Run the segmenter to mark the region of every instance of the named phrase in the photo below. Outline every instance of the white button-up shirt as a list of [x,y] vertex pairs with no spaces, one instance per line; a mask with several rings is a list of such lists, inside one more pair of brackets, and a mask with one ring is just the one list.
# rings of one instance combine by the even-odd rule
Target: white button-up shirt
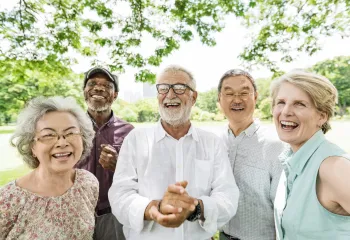
[[[109,191],[109,199],[113,213],[124,226],[124,233],[126,238],[132,240],[140,239],[161,240],[199,240],[210,239],[220,227],[230,220],[236,212],[238,202],[239,192],[229,163],[227,150],[222,141],[212,133],[191,126],[187,134],[178,141],[166,133],[159,121],[154,127],[133,129],[124,140],[119,156],[112,186]],[[177,228],[166,228],[152,221],[144,221],[144,213],[147,206],[152,200],[158,200],[162,198],[168,186],[182,180],[188,180],[187,191],[189,195],[203,201],[205,221],[186,222]]]

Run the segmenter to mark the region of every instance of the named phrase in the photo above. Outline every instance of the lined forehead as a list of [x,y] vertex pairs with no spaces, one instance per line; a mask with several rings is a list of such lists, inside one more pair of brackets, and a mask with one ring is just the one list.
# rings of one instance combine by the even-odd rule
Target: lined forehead
[[40,118],[36,124],[36,127],[37,131],[41,131],[42,129],[46,129],[50,128],[52,129],[59,130],[66,129],[70,127],[75,127],[79,128],[79,124],[78,121],[74,115],[69,112],[63,111],[52,111],[54,112],[49,112],[45,114]]
[[181,71],[169,71],[162,73],[157,79],[157,83],[164,83],[173,84],[177,83],[188,84],[190,81],[191,80],[189,76],[185,73]]
[[228,77],[223,80],[222,89],[225,90],[231,89],[238,90],[250,90],[254,89],[253,85],[250,80],[250,79],[245,76],[241,75],[237,76],[232,76]]

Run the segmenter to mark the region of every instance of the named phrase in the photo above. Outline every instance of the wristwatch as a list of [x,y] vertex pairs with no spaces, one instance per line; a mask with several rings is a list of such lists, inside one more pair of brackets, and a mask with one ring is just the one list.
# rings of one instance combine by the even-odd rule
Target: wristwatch
[[195,208],[194,212],[187,218],[188,221],[193,222],[199,219],[200,219],[201,215],[201,206],[199,202],[198,203]]

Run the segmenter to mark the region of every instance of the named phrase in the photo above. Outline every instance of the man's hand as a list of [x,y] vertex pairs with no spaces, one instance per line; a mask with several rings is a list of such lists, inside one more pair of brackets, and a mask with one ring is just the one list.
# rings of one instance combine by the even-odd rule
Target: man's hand
[[161,202],[157,201],[156,202],[152,201],[146,209],[145,218],[146,220],[146,214],[151,219],[155,221],[161,225],[167,227],[179,227],[188,217],[195,209],[195,207],[198,203],[198,200],[189,196],[185,189],[187,185],[187,180],[182,182],[177,182],[176,184],[170,185],[168,187]]
[[112,146],[108,144],[101,144],[101,148],[102,148],[99,160],[99,162],[102,166],[103,168],[108,170],[115,171],[117,160],[118,154],[115,148]]

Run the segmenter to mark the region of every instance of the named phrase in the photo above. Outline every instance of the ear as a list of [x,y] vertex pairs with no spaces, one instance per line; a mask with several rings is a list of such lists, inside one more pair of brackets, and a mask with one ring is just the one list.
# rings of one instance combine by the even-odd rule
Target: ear
[[257,100],[259,95],[257,91],[254,92],[254,98],[256,102]]
[[217,98],[217,101],[219,104],[220,100],[220,93],[219,91]]
[[118,95],[118,92],[114,92],[113,98],[115,99],[113,100],[116,100]]
[[193,106],[192,104],[193,107],[195,105],[198,94],[197,91],[194,91],[192,95]]
[[328,114],[324,112],[319,112],[319,115],[318,126],[322,127],[323,124],[326,123],[326,122],[328,118]]

